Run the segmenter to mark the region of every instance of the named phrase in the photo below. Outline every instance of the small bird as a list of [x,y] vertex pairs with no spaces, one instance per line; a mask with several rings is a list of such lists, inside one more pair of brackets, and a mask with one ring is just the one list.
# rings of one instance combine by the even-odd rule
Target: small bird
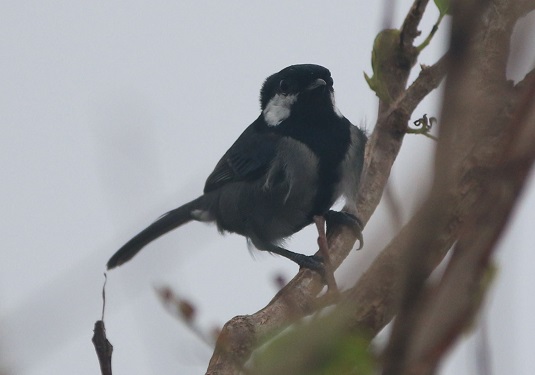
[[256,248],[281,255],[295,262],[300,266],[319,271],[323,269],[322,258],[293,252],[281,247],[285,239],[313,222],[316,216],[341,215],[344,221],[359,225],[355,212],[340,212],[330,211],[331,206],[342,196],[347,200],[346,207],[356,207],[356,197],[364,159],[364,151],[367,138],[364,132],[344,117],[335,105],[333,82],[330,71],[322,66],[310,64],[290,66],[268,77],[263,84],[260,93],[261,114],[253,123],[249,125],[223,156],[207,179],[203,194],[194,200],[166,213],[122,246],[108,261],[107,268],[112,269],[130,260],[145,246],[162,235],[190,221],[215,222],[220,232],[237,233],[244,236]]

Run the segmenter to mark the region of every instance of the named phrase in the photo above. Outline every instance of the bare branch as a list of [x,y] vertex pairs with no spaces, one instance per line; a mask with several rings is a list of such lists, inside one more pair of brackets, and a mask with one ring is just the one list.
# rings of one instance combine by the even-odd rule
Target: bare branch
[[365,222],[370,218],[378,204],[387,181],[389,177],[391,168],[402,144],[403,137],[406,131],[411,114],[424,97],[439,85],[446,73],[447,59],[445,55],[431,67],[423,67],[418,77],[410,87],[400,95],[398,99],[385,112],[381,113],[370,139],[366,152],[365,170],[362,179],[358,199],[358,210],[360,218]]
[[[414,331],[414,338],[409,349],[408,360],[411,374],[425,374],[437,366],[439,360],[455,339],[465,328],[480,305],[482,291],[482,282],[487,271],[489,259],[515,205],[535,160],[535,129],[533,125],[535,118],[534,106],[535,102],[535,81],[527,91],[517,107],[504,135],[509,143],[502,149],[495,166],[482,175],[482,190],[472,212],[467,219],[451,260],[440,283],[432,289],[420,312]],[[519,142],[525,143],[526,136],[531,147],[519,147]]]
[[111,362],[112,358],[113,346],[107,338],[106,335],[106,331],[104,321],[106,298],[105,289],[106,291],[107,275],[108,274],[104,273],[104,281],[102,291],[102,311],[101,320],[96,321],[94,327],[94,332],[92,340],[100,365],[102,375],[112,375],[112,367]]
[[519,0],[516,4],[516,13],[518,18],[519,18],[525,15],[534,10],[535,10],[535,3],[531,0]]
[[405,112],[412,113],[420,102],[432,91],[436,89],[445,76],[446,74],[448,62],[448,54],[446,54],[437,61],[436,63],[431,66],[422,66],[419,76],[415,80],[399,99],[399,107]]
[[106,336],[106,332],[104,323],[101,319],[95,323],[94,330],[94,334],[92,340],[96,351],[100,366],[102,375],[112,375],[112,368],[111,363],[113,348],[112,344],[108,340]]
[[[462,236],[458,246],[474,261],[479,261],[479,267],[469,269],[461,267],[466,274],[460,278],[460,271],[455,272],[454,283],[463,281],[473,287],[465,296],[473,296],[474,287],[483,275],[487,259],[511,209],[514,199],[500,205],[500,197],[488,190],[492,184],[488,181],[489,169],[495,165],[504,149],[507,138],[507,125],[511,120],[509,108],[514,101],[515,96],[511,86],[505,79],[505,64],[507,59],[509,39],[516,15],[507,11],[505,2],[496,1],[491,8],[477,2],[469,3],[458,3],[452,28],[452,62],[450,74],[447,82],[441,128],[441,140],[438,148],[435,180],[431,195],[423,210],[423,217],[438,223],[437,227],[428,225],[413,234],[399,280],[404,289],[400,303],[400,312],[393,327],[392,336],[385,354],[384,374],[428,374],[433,372],[443,350],[458,334],[470,315],[466,314],[468,297],[458,307],[463,308],[464,316],[453,312],[449,315],[462,320],[456,321],[458,330],[452,335],[451,327],[432,319],[432,316],[448,316],[444,307],[434,315],[423,315],[423,303],[430,294],[433,301],[437,292],[428,293],[424,283],[428,277],[429,249],[444,223],[444,218],[448,218],[449,205],[459,202],[459,197],[470,196],[469,205],[459,205],[462,221],[466,215],[476,221],[471,226],[470,221],[462,227],[462,233],[469,233],[469,240]],[[485,214],[477,209],[486,210],[487,219],[495,217],[492,228],[483,228],[480,223]],[[522,186],[531,162],[520,171],[516,194]],[[467,190],[462,186],[467,181],[474,181],[476,189]],[[424,332],[437,340],[422,340],[416,333]],[[457,263],[455,254],[450,266],[471,264],[465,260]],[[444,327],[449,341],[438,341],[443,331],[439,327]],[[488,237],[481,243],[477,243],[479,230]],[[477,248],[485,250],[485,258],[477,258]],[[428,319],[436,324],[417,330]],[[497,200],[493,211],[488,211],[492,206],[491,198]],[[459,283],[448,291],[458,293]],[[430,356],[429,348],[438,356]]]
[[535,68],[528,73],[527,73],[525,77],[514,86],[518,90],[523,90],[527,88],[529,89],[531,87],[531,83],[535,78]]
[[[233,374],[238,372],[256,347],[295,321],[310,314],[329,301],[315,298],[324,287],[322,279],[315,273],[303,268],[287,286],[280,291],[266,307],[252,315],[235,317],[225,324],[208,367],[207,374]],[[399,151],[411,113],[403,109],[398,104],[391,108],[384,106],[379,116],[378,121],[367,145],[365,167],[361,183],[357,205],[357,211],[364,225],[369,219],[379,202],[393,164]],[[330,258],[333,269],[337,268],[348,255],[356,240],[356,235],[350,228],[336,227],[328,235]],[[396,66],[393,60],[390,72],[391,91],[398,97],[404,88],[399,84],[407,79],[411,66]],[[411,89],[414,94],[406,95],[400,103],[407,102],[411,105],[416,105],[418,100],[410,97],[410,95],[420,95],[424,91],[430,92],[435,86],[417,80],[416,89]],[[421,74],[433,76],[437,86],[441,78],[443,63],[430,70],[424,69]]]
[[415,0],[411,8],[404,21],[402,26],[401,31],[400,41],[403,48],[413,47],[414,39],[422,33],[418,30],[418,26],[423,16],[428,0]]
[[[507,51],[508,38],[500,38],[496,48],[481,30],[481,14],[472,13],[477,9],[481,10],[479,2],[470,3],[469,10],[462,15],[462,19],[473,21],[468,27],[459,20],[449,52],[431,67],[424,67],[419,76],[406,91],[405,88],[410,70],[416,60],[418,52],[412,44],[418,34],[417,27],[428,1],[415,1],[403,25],[397,49],[389,54],[391,60],[382,65],[382,76],[388,86],[388,92],[393,101],[380,103],[378,119],[367,146],[365,164],[357,204],[358,216],[364,224],[368,221],[378,204],[404,137],[411,114],[422,99],[437,86],[450,68],[454,73],[448,84],[441,127],[441,139],[437,156],[437,176],[432,194],[425,205],[386,248],[354,287],[343,294],[343,301],[339,303],[333,314],[339,314],[339,329],[365,327],[372,335],[385,326],[402,307],[398,327],[394,332],[391,350],[386,353],[390,363],[387,371],[404,368],[413,335],[409,327],[415,327],[415,317],[426,294],[424,282],[459,236],[467,215],[478,201],[485,178],[479,171],[491,164],[498,151],[503,149],[503,133],[515,89],[500,78],[506,61],[500,54],[493,55],[489,62],[484,60],[485,47],[492,51]],[[234,374],[240,371],[254,349],[290,324],[311,313],[328,301],[316,297],[325,286],[317,273],[302,269],[289,284],[280,291],[266,307],[252,315],[235,317],[224,326],[208,369],[207,374]],[[345,258],[355,243],[355,234],[350,228],[336,227],[328,236],[331,263],[335,270]],[[501,24],[495,35],[511,33],[513,21]],[[487,75],[500,72],[496,79],[476,79],[474,71]],[[474,38],[479,44],[480,51],[475,52],[468,47]],[[408,333],[404,338],[403,323],[407,323]],[[485,101],[478,100],[476,95],[484,95]]]

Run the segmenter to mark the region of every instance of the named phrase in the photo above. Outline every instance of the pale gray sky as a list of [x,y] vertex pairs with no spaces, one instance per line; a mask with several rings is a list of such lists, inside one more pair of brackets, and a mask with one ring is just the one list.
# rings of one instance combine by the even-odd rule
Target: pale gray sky
[[[100,318],[104,263],[120,245],[161,214],[199,195],[209,172],[231,143],[259,114],[258,98],[260,86],[267,76],[293,63],[316,63],[328,67],[333,74],[338,108],[355,124],[365,124],[370,131],[376,114],[376,99],[366,85],[361,72],[371,73],[370,56],[373,40],[382,23],[383,2],[341,1],[233,1],[207,3],[196,1],[23,1],[3,2],[0,13],[1,52],[0,67],[0,165],[3,177],[0,186],[2,257],[0,268],[0,359],[15,375],[98,374],[98,363],[90,340],[94,321]],[[220,236],[214,227],[193,223],[158,240],[125,266],[108,274],[106,323],[108,335],[114,346],[114,371],[118,374],[198,374],[204,371],[212,351],[160,306],[152,287],[166,284],[195,302],[200,314],[200,324],[208,330],[239,314],[252,313],[264,306],[276,291],[272,277],[280,273],[290,279],[297,267],[287,260],[259,253],[250,256],[243,238],[234,235]],[[535,327],[533,293],[533,213],[535,209],[535,190],[531,184],[499,254],[500,276],[484,310],[491,340],[492,362],[497,373],[531,374],[535,371],[535,359],[531,351]],[[416,207],[429,181],[433,142],[424,137],[408,136],[392,174],[395,194],[401,199],[406,220]],[[365,230],[366,248],[354,254],[338,275],[346,286],[355,278],[352,264],[367,265],[372,254],[390,240],[394,231],[385,208],[381,206]],[[478,331],[450,357],[441,374],[474,374]],[[418,62],[431,65],[444,49],[445,25]],[[313,230],[306,230],[289,242],[290,249],[311,253],[316,241]],[[421,105],[414,115],[439,115],[436,95]],[[393,21],[398,28],[410,1],[395,2]],[[423,27],[428,33],[437,15],[431,3]],[[522,72],[533,60],[533,51],[527,51],[516,66]]]

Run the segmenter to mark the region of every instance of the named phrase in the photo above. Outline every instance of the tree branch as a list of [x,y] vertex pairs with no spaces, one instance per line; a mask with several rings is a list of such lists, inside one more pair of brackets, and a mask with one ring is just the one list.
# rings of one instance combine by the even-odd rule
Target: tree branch
[[[441,139],[438,145],[436,168],[437,173],[432,193],[424,206],[379,256],[354,287],[344,293],[343,298],[332,314],[338,323],[330,330],[365,329],[373,335],[383,328],[401,308],[386,355],[385,373],[403,373],[412,356],[407,356],[416,334],[411,330],[417,326],[417,317],[427,294],[424,282],[452,245],[467,228],[467,218],[480,198],[487,181],[483,170],[493,163],[504,144],[502,137],[511,112],[507,110],[513,103],[515,88],[503,80],[506,60],[498,51],[508,51],[508,37],[499,37],[497,49],[485,35],[493,16],[482,11],[478,2],[469,4],[469,11],[462,14],[462,19],[472,21],[469,26],[457,20],[449,52],[431,67],[424,67],[419,76],[406,91],[405,87],[410,70],[416,60],[417,52],[412,44],[418,34],[417,26],[428,1],[415,1],[400,33],[400,42],[390,54],[391,60],[381,66],[382,76],[387,84],[391,102],[380,102],[378,120],[367,144],[365,163],[357,204],[358,216],[365,225],[378,204],[404,137],[410,116],[420,101],[439,84],[447,71],[454,73],[448,80],[441,126]],[[266,307],[254,314],[235,317],[226,324],[218,340],[206,374],[235,374],[242,370],[254,349],[294,322],[314,312],[324,302],[316,297],[324,286],[319,276],[308,270],[301,270],[291,282],[278,293]],[[336,227],[329,235],[330,258],[334,269],[338,267],[354,245],[355,235],[350,228]],[[502,28],[493,35],[511,32],[514,22],[496,25]],[[491,51],[490,61],[485,61],[485,51]],[[501,73],[491,80],[485,75]],[[516,88],[526,87],[527,78]],[[474,52],[473,45],[481,49]],[[501,5],[492,9],[504,9]],[[480,13],[471,13],[479,9]]]
[[[497,212],[506,217],[515,199],[493,209],[485,194],[489,190],[488,170],[494,166],[504,148],[504,142],[507,138],[507,125],[511,119],[509,109],[515,97],[510,84],[505,79],[505,66],[508,54],[509,40],[516,15],[508,11],[505,2],[496,1],[490,7],[476,3],[457,3],[455,14],[462,15],[454,19],[452,29],[452,43],[453,59],[446,87],[441,139],[438,146],[435,181],[430,197],[424,207],[422,216],[433,223],[414,233],[402,263],[400,280],[403,288],[399,314],[394,325],[391,338],[385,353],[384,374],[432,374],[442,353],[439,349],[447,347],[460,331],[439,343],[421,339],[417,332],[425,332],[427,338],[441,336],[436,332],[442,332],[443,324],[424,314],[432,310],[423,310],[424,302],[428,296],[435,302],[436,292],[429,293],[424,283],[428,278],[429,248],[433,249],[433,237],[439,235],[445,219],[450,218],[449,207],[457,205],[461,197],[470,195],[470,205],[460,205],[461,220],[469,220],[461,226],[463,235],[459,244],[473,259],[481,261],[480,267],[471,269],[461,268],[466,274],[462,277],[456,271],[454,281],[463,280],[473,288],[467,294],[473,295],[475,285],[482,277],[485,265],[496,238],[492,242],[487,236],[485,246],[476,247],[478,229],[483,231],[489,237],[489,227],[484,228],[478,220],[471,228],[469,218],[485,217],[478,209],[486,210],[487,219]],[[492,226],[492,236],[497,236],[504,224],[502,215]],[[449,310],[453,316],[466,325],[469,314],[460,315]],[[475,182],[476,190],[467,190],[463,185],[467,181]],[[477,258],[477,249],[486,251],[486,258]],[[455,269],[457,256],[453,256],[450,266]],[[520,190],[525,178],[520,178],[516,191]],[[443,304],[440,316],[448,315]],[[421,326],[428,319],[436,324]],[[445,289],[451,292],[458,291],[459,284],[456,289]],[[519,175],[524,177],[527,171],[523,170]],[[467,304],[461,304],[466,314]],[[428,348],[436,350],[431,356]],[[452,303],[450,298],[441,302]],[[489,194],[495,199],[500,199],[494,194]],[[426,344],[425,353],[422,346],[422,342]]]
[[399,95],[398,99],[384,112],[380,114],[366,150],[365,170],[362,177],[358,198],[358,208],[359,216],[364,223],[368,221],[377,206],[390,174],[391,168],[400,149],[410,116],[420,101],[439,85],[446,73],[447,57],[443,56],[437,63],[430,67],[423,67],[418,77],[408,89]]
[[412,48],[415,38],[419,36],[421,33],[417,28],[423,16],[428,0],[415,0],[411,8],[404,21],[402,26],[401,31],[400,41],[403,48]]
[[[445,273],[439,284],[431,288],[417,315],[421,317],[415,322],[414,337],[408,350],[408,366],[410,374],[427,374],[438,365],[439,360],[452,343],[464,330],[479,307],[485,285],[483,281],[487,272],[490,258],[524,186],[529,172],[535,160],[535,129],[533,125],[535,121],[535,80],[519,102],[504,133],[507,143],[500,151],[495,165],[483,174],[481,183],[482,189],[465,224]],[[528,143],[532,147],[521,147]]]
[[448,62],[448,54],[444,54],[433,66],[423,66],[418,77],[404,93],[399,99],[399,106],[405,113],[412,113],[420,102],[433,90],[438,87],[438,86],[446,74]]
[[[316,298],[324,286],[319,275],[303,268],[289,284],[278,293],[266,307],[254,314],[235,317],[225,324],[208,367],[207,374],[233,374],[238,373],[255,348],[295,321],[314,312],[321,305]],[[399,151],[411,112],[399,106],[405,102],[407,107],[414,106],[423,98],[422,93],[431,91],[436,87],[444,75],[443,62],[433,68],[423,69],[421,75],[431,78],[429,83],[424,83],[423,78],[415,82],[415,88],[401,100],[392,106],[381,106],[377,122],[366,149],[365,170],[363,174],[357,204],[357,211],[363,224],[367,222],[378,204],[390,173],[391,167]],[[334,270],[338,267],[351,251],[356,239],[355,234],[350,228],[337,227],[329,233],[330,258]],[[415,49],[411,49],[411,64],[397,65],[399,53],[393,53],[387,76],[387,82],[391,85],[390,90],[397,98],[402,92],[416,57]]]

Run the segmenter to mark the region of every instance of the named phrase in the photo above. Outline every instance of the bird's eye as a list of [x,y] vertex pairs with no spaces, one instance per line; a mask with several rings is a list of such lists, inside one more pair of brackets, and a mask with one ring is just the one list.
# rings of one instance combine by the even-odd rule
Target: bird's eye
[[289,85],[287,81],[283,80],[281,80],[279,84],[279,88],[281,92],[285,94],[288,93],[289,87]]

